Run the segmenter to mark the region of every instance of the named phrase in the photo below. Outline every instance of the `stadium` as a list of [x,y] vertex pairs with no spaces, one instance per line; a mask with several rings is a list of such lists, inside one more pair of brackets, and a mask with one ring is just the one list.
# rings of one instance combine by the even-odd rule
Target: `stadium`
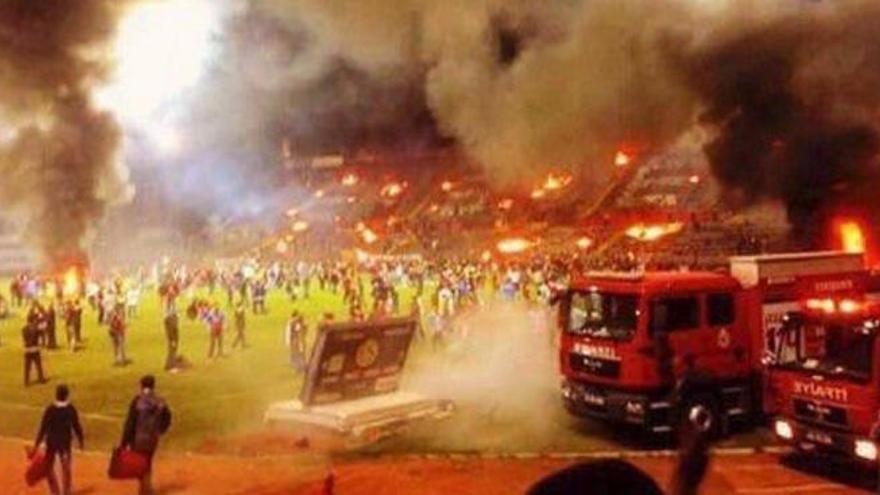
[[880,277],[877,242],[880,142],[876,27],[880,11],[872,2],[757,2],[752,9],[726,0],[511,2],[196,0],[9,1],[0,7],[0,475],[7,493],[277,494],[866,493],[878,487],[880,348]]

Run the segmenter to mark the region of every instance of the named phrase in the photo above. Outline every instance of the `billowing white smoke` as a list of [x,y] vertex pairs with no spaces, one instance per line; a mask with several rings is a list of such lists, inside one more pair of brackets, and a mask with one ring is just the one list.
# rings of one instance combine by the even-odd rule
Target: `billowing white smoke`
[[[572,433],[567,429],[571,422],[559,403],[556,351],[547,310],[497,303],[457,319],[457,336],[450,337],[450,345],[425,357],[421,355],[411,363],[405,379],[404,388],[422,393],[428,397],[453,400],[458,405],[454,418],[413,431],[407,439],[426,449],[520,451],[560,448],[552,443]],[[459,333],[464,330],[468,334],[464,337]]]

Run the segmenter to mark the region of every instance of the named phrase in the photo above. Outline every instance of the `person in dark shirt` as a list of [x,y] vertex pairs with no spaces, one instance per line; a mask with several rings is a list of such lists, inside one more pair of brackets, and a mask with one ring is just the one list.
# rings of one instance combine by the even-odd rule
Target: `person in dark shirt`
[[45,323],[46,347],[53,350],[58,348],[57,339],[57,318],[54,303],[50,302],[44,313]]
[[173,305],[169,305],[166,311],[166,315],[163,322],[166,335],[167,345],[167,354],[165,366],[165,370],[169,371],[177,369],[179,364],[178,352],[179,344],[179,321],[176,309]]
[[[46,449],[46,460],[49,464],[49,472],[47,480],[52,495],[71,495],[72,477],[71,465],[72,455],[72,439],[75,434],[80,449],[84,449],[84,436],[76,408],[69,401],[69,388],[63,384],[56,387],[55,402],[47,407],[43,415],[39,431],[36,438],[34,446],[35,452],[45,441]],[[61,484],[60,491],[54,464],[57,457],[61,467]]]
[[22,332],[24,355],[24,384],[27,388],[31,383],[31,374],[32,368],[36,368],[38,376],[38,383],[45,383],[46,379],[43,371],[41,350],[40,345],[40,333],[34,325],[28,323],[23,327]]
[[79,297],[66,302],[64,314],[65,324],[68,346],[71,351],[75,351],[81,342],[82,308]]
[[149,495],[153,493],[152,486],[152,462],[159,443],[159,439],[170,427],[172,418],[170,410],[164,400],[155,394],[155,378],[151,375],[146,375],[140,379],[141,391],[131,402],[123,430],[123,434],[120,446],[133,450],[147,457],[148,461],[148,467],[146,472],[140,480],[139,495]]
[[246,308],[242,301],[235,306],[234,313],[234,317],[236,336],[232,344],[232,348],[234,349],[240,346],[244,349],[248,347],[245,334],[246,330]]

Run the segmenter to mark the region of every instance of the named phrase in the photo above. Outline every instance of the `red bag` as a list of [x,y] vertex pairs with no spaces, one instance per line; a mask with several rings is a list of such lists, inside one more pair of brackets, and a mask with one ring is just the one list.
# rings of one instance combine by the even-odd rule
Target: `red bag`
[[44,450],[35,450],[27,452],[29,463],[25,475],[26,484],[30,487],[32,487],[48,477],[50,468],[48,459]]
[[149,458],[145,455],[128,449],[116,448],[113,452],[108,470],[108,475],[110,479],[117,480],[123,480],[138,479],[144,476],[148,470]]

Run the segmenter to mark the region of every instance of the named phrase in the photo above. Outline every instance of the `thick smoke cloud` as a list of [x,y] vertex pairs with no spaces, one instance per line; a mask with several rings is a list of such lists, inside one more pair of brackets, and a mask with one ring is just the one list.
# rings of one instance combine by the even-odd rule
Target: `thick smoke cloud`
[[[607,0],[542,2],[487,0],[336,0],[255,0],[235,23],[233,42],[241,57],[230,57],[223,63],[234,97],[222,101],[247,101],[247,108],[223,109],[242,118],[276,145],[281,136],[292,138],[298,153],[366,144],[435,143],[438,135],[453,140],[502,185],[526,184],[548,170],[565,166],[581,173],[587,183],[602,184],[608,176],[612,154],[622,143],[648,148],[666,146],[697,124],[714,134],[705,152],[733,204],[746,205],[767,199],[783,201],[799,238],[816,238],[814,226],[838,208],[838,203],[860,203],[867,184],[874,184],[878,95],[877,5],[865,0],[826,2],[789,1]],[[235,70],[234,61],[241,60],[249,70]]]
[[876,26],[880,25],[880,8],[873,2],[839,2],[832,7],[797,12],[755,22],[745,28],[729,32],[686,53],[682,59],[687,82],[703,103],[702,122],[718,132],[704,148],[715,174],[727,188],[728,196],[738,203],[754,203],[763,199],[780,199],[785,204],[795,237],[806,244],[823,244],[831,216],[854,213],[875,221],[879,205],[870,194],[880,183],[877,156],[880,146],[877,128],[880,73],[880,44],[876,36]]
[[647,146],[673,138],[689,124],[692,113],[687,92],[660,61],[673,24],[690,15],[677,1],[661,9],[644,0],[574,2],[381,0],[377,1],[257,0],[230,21],[224,41],[225,49],[194,122],[217,122],[202,132],[207,144],[241,142],[258,150],[287,136],[297,154],[356,149],[362,146],[418,147],[453,140],[503,185],[522,185],[551,169],[572,168],[601,184],[617,147],[624,141]]
[[119,2],[108,0],[6,0],[0,3],[0,130],[5,137],[0,140],[0,206],[21,214],[25,221],[27,235],[40,248],[47,264],[58,264],[83,257],[89,237],[108,206],[125,199],[131,194],[126,171],[118,161],[121,132],[113,116],[96,109],[91,100],[93,88],[106,76],[109,67],[104,58],[105,43],[112,37],[117,19]]

